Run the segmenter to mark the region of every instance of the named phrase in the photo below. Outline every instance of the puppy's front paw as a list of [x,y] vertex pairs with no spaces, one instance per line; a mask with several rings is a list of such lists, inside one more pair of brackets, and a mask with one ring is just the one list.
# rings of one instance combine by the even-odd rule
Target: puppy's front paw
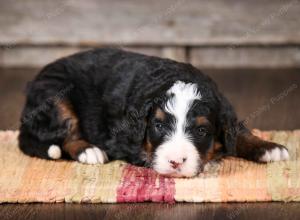
[[94,146],[93,147],[87,148],[78,155],[78,159],[77,160],[82,163],[91,164],[103,164],[108,161],[106,153],[98,148],[99,147]]
[[262,156],[259,159],[260,162],[269,162],[278,161],[287,160],[289,159],[289,155],[288,150],[284,147],[280,145],[275,145],[274,148],[268,149],[266,149]]

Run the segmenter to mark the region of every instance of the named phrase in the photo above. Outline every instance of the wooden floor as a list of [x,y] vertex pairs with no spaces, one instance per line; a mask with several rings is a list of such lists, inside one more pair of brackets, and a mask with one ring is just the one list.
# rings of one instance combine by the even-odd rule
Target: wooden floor
[[223,220],[228,219],[232,220],[237,219],[244,219],[285,220],[299,220],[300,216],[300,204],[296,203],[290,203],[286,204],[282,203],[239,203],[223,204],[219,203],[201,204],[173,204],[175,205],[165,204],[144,203],[142,204],[99,204],[95,205],[77,204],[54,204],[50,205],[44,204],[4,205],[0,206],[0,220],[12,219],[10,220],[24,219],[28,220],[35,219],[40,219],[44,220],[53,219],[71,219],[77,220],[82,219],[86,220],[95,219],[118,219],[122,220],[131,219],[129,220],[156,219],[178,220],[201,219],[207,220],[214,219],[218,219]]
[[[8,204],[4,204],[0,205],[0,220],[9,219],[132,219],[243,219],[300,219],[300,203],[236,203],[194,204],[180,203],[172,205],[168,204],[144,204],[99,204],[95,205],[77,204],[26,204],[22,205]],[[293,129],[300,128],[300,115],[299,111],[300,107],[300,69],[294,69],[264,70],[262,69],[249,69],[243,70],[204,70],[219,84],[220,88],[233,104],[237,111],[240,118],[246,120],[249,127],[257,127],[263,129]],[[22,91],[25,85],[25,81],[30,80],[37,71],[30,69],[0,69],[0,129],[14,129],[18,128],[18,119],[21,109],[23,101]]]

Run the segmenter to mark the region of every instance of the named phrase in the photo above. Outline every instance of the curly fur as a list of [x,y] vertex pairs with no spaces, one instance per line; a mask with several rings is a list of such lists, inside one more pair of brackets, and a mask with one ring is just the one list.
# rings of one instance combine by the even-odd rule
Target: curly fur
[[[170,60],[123,51],[118,49],[102,48],[80,53],[58,60],[44,67],[32,82],[28,86],[26,103],[22,115],[19,140],[21,150],[28,155],[49,159],[48,148],[52,145],[62,146],[72,130],[73,134],[69,139],[80,138],[92,145],[97,146],[106,153],[109,160],[121,159],[136,165],[146,165],[143,145],[147,131],[147,117],[154,106],[165,98],[165,94],[175,82],[179,80],[183,82],[197,84],[202,96],[201,102],[208,106],[216,115],[216,130],[215,135],[224,147],[221,151],[230,155],[236,155],[237,128],[237,117],[232,107],[225,97],[219,92],[215,83],[207,76],[191,65]],[[63,117],[57,106],[61,102],[69,104],[74,116]],[[72,129],[76,123],[71,120],[75,116],[79,126],[76,130]],[[69,158],[70,154],[63,149],[62,157]]]

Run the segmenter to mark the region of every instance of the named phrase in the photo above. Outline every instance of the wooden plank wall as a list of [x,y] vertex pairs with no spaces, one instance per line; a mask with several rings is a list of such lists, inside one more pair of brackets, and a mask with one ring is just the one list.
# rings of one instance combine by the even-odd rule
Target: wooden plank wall
[[150,1],[128,0],[87,0],[83,1],[69,0],[28,0],[24,1],[12,0],[8,1],[0,0],[0,60],[0,66],[9,67],[22,66],[39,67],[62,56],[93,47],[108,46],[116,46],[143,53],[165,57],[188,62],[203,68],[268,67],[276,68],[281,67],[287,68],[300,67],[300,0],[175,0],[154,0]]

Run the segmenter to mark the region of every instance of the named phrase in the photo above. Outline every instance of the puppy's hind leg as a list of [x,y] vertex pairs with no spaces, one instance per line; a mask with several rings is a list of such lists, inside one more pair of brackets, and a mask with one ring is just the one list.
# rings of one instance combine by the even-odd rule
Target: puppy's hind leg
[[68,153],[72,159],[76,160],[79,162],[89,164],[103,164],[108,161],[108,159],[106,153],[102,150],[96,146],[92,145],[85,141],[81,139],[77,139],[79,140],[76,140],[65,143],[63,147],[64,151],[68,152]]
[[26,155],[38,157],[46,159],[52,159],[54,160],[62,158],[62,151],[60,146],[56,143],[53,143],[56,141],[41,141],[24,131],[21,131],[19,137],[19,146],[23,153],[28,154]]
[[82,163],[91,164],[102,164],[109,160],[108,159],[106,153],[98,147],[93,145],[89,143],[82,137],[79,126],[79,121],[73,109],[71,104],[67,102],[61,102],[58,106],[59,111],[60,119],[61,120],[66,122],[68,126],[68,133],[62,145],[63,150],[73,159],[78,161]]
[[[55,103],[41,91],[37,90],[38,91],[32,91],[28,94],[28,98],[24,109],[22,114],[20,130],[19,137],[19,147],[21,151],[28,155],[42,158],[47,159],[61,159],[64,155],[62,151],[61,145],[67,134],[67,126],[60,121],[57,116],[58,112]],[[48,91],[52,91],[49,88]]]

